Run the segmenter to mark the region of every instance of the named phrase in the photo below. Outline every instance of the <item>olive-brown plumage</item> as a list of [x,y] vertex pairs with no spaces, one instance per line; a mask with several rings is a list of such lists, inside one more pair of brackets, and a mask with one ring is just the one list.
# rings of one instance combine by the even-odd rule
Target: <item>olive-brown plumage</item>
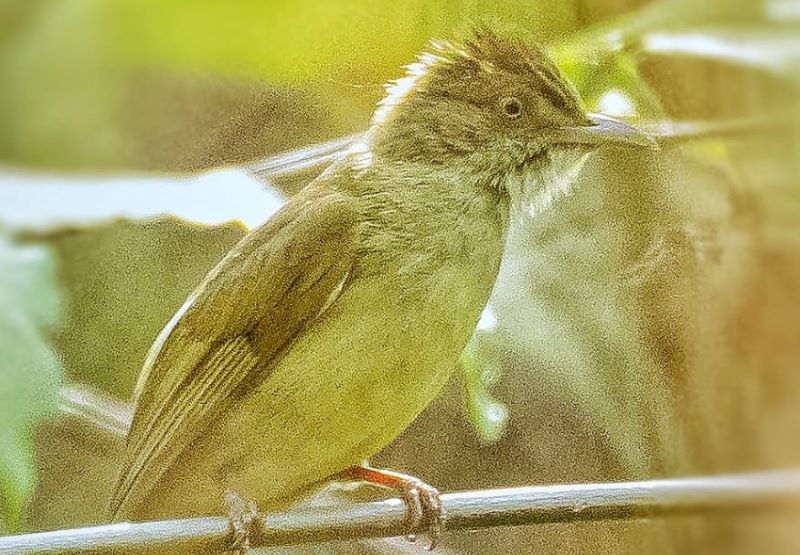
[[159,518],[220,513],[225,489],[257,501],[261,509],[284,505],[333,474],[374,454],[401,432],[438,393],[458,361],[497,277],[511,209],[545,205],[566,186],[564,177],[601,143],[629,141],[630,128],[607,128],[587,118],[575,94],[541,49],[481,32],[464,46],[440,44],[410,67],[408,75],[394,84],[378,109],[366,138],[298,195],[267,223],[251,233],[214,269],[164,329],[151,350],[136,391],[136,410],[123,467],[110,507],[116,518]]

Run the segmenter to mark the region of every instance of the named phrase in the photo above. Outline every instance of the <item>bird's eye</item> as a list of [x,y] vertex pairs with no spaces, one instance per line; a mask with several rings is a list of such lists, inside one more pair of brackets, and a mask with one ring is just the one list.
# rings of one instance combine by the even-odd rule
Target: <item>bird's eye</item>
[[517,98],[513,97],[505,97],[500,102],[500,106],[506,116],[510,118],[516,118],[520,116],[522,112],[522,106],[520,102]]

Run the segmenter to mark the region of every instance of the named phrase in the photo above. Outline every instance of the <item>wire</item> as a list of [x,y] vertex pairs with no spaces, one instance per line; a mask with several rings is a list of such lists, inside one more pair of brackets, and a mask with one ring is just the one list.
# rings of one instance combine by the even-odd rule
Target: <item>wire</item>
[[[469,530],[500,526],[607,520],[622,520],[737,510],[800,509],[800,469],[792,470],[634,482],[545,486],[463,492],[442,495],[445,528],[449,530]],[[224,549],[231,535],[227,518],[207,517],[143,523],[128,523],[0,537],[0,554],[29,555],[96,553],[100,551],[124,550],[144,553],[156,547],[199,547]],[[425,531],[407,529],[405,506],[399,498],[383,501],[298,509],[263,515],[263,531],[253,541],[253,547],[286,545],[361,538],[390,537]]]

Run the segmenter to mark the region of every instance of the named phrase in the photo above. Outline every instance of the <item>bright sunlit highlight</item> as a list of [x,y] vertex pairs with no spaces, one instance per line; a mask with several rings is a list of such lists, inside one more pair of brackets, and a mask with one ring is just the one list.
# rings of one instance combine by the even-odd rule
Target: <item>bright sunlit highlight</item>
[[611,116],[626,117],[636,116],[637,112],[633,100],[627,94],[620,90],[616,89],[608,90],[598,101],[598,107],[600,112]]
[[800,40],[793,34],[776,32],[769,36],[768,42],[763,36],[751,37],[731,34],[687,33],[656,33],[645,37],[643,46],[646,51],[664,54],[684,54],[696,57],[704,57],[748,65],[757,68],[779,70],[789,63],[795,63],[800,55]]
[[477,327],[477,331],[491,331],[496,327],[497,323],[497,319],[491,306],[487,306],[481,314]]
[[185,178],[165,177],[103,177],[89,176],[81,178],[19,173],[10,171],[0,172],[0,225],[12,229],[45,229],[66,225],[87,225],[120,217],[138,219],[172,215],[193,222],[210,225],[238,221],[250,228],[256,227],[268,219],[285,202],[281,195],[242,170],[222,169]]

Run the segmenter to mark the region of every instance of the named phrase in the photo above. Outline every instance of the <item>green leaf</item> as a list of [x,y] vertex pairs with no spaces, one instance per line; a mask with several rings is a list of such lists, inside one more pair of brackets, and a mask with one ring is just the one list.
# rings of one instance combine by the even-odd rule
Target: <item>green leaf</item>
[[497,323],[492,307],[487,307],[484,311],[477,329],[462,355],[461,366],[465,380],[466,390],[467,415],[480,439],[485,442],[495,442],[503,436],[508,422],[508,410],[505,404],[492,396],[490,388],[500,378],[501,370],[496,354],[492,352],[492,336]]
[[48,251],[39,247],[23,247],[12,245],[0,239],[0,420],[3,424],[0,428],[0,484],[2,496],[2,512],[6,526],[13,530],[18,522],[23,505],[32,492],[35,482],[31,436],[34,424],[56,410],[57,394],[62,377],[61,363],[45,337],[46,330],[56,323],[59,311],[59,294],[54,282],[52,262]]

